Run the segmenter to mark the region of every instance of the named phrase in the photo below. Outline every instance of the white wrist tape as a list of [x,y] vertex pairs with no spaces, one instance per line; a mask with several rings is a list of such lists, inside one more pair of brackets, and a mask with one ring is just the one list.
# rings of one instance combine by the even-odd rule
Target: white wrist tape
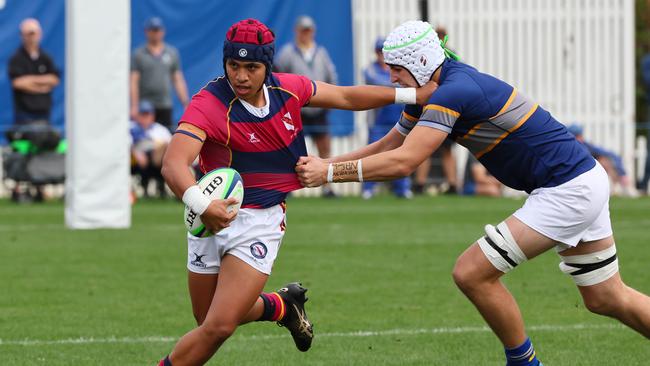
[[395,104],[417,104],[416,93],[416,88],[395,88]]
[[360,159],[359,158],[357,167],[358,171],[358,180],[359,182],[363,182],[363,176],[362,163],[362,159]]
[[203,214],[211,203],[210,199],[202,193],[201,189],[196,185],[192,185],[185,191],[183,195],[182,200],[192,211],[199,215]]
[[328,166],[327,177],[327,182],[330,183],[333,181],[333,164],[331,163],[330,162]]

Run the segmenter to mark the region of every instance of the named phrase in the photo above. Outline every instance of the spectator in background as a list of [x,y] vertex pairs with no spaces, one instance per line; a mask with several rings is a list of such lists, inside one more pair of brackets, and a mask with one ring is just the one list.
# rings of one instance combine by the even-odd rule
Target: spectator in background
[[[326,49],[315,42],[316,25],[311,17],[304,15],[297,18],[295,26],[295,43],[290,43],[283,46],[274,62],[277,72],[299,74],[315,81],[323,81],[330,84],[337,84],[337,76],[335,67]],[[330,139],[328,121],[328,110],[321,108],[314,108],[308,107],[301,110],[301,114],[305,135],[310,136],[314,142],[321,158],[328,158],[330,154]],[[322,189],[325,197],[334,197],[335,195],[327,184]]]
[[[379,140],[389,132],[400,118],[403,107],[397,104],[392,104],[387,106],[373,110],[368,111],[368,124],[369,128],[368,137],[368,145]],[[385,64],[382,50],[384,41],[382,36],[375,41],[374,49],[376,56],[376,60],[367,67],[363,73],[365,79],[365,83],[371,85],[390,86],[395,87],[390,80],[390,68]],[[402,198],[411,198],[413,194],[410,189],[410,177],[406,177],[392,181],[393,191],[396,196]],[[374,195],[377,182],[363,182],[362,197],[365,199],[369,199]]]
[[498,197],[502,195],[502,184],[493,176],[486,169],[472,154],[469,154],[466,165],[465,178],[463,186],[463,194],[468,195],[476,195]]
[[12,85],[14,101],[14,109],[15,123],[19,125],[37,122],[49,122],[52,105],[52,91],[59,83],[59,73],[50,56],[39,47],[42,37],[42,30],[39,21],[30,17],[21,22],[20,29],[22,44],[11,58],[8,67],[8,72]]
[[187,106],[189,100],[187,86],[182,72],[179,54],[176,48],[164,42],[165,30],[162,20],[157,17],[152,17],[145,22],[146,44],[136,49],[133,54],[131,64],[130,84],[131,102],[131,118],[135,118],[138,113],[138,106],[141,99],[149,100],[155,106],[155,120],[171,130],[173,126],[172,121],[172,100],[170,84],[172,84],[183,107]]
[[[452,150],[454,142],[451,138],[447,137],[440,147],[441,161],[442,168],[448,187],[444,192],[448,194],[456,194],[458,189],[458,185],[456,165],[456,160]],[[415,175],[415,183],[413,186],[414,193],[419,194],[423,194],[426,190],[427,182],[431,165],[431,159],[427,158],[416,170]],[[445,28],[441,26],[435,28],[435,32],[437,33],[439,39],[444,42],[447,32]]]
[[131,121],[130,125],[131,147],[132,158],[134,163],[133,170],[136,174],[140,175],[145,197],[148,197],[148,190],[149,182],[153,179],[156,181],[158,194],[162,197],[166,196],[164,182],[161,172],[162,160],[163,156],[172,137],[170,131],[163,125],[155,121],[154,116],[155,109],[153,104],[146,100],[140,100],[138,111],[135,121]]
[[620,156],[613,152],[585,141],[582,126],[575,124],[571,124],[567,128],[575,137],[577,141],[583,144],[589,152],[603,167],[607,173],[612,184],[612,194],[617,195],[621,194],[627,196],[636,197],[638,194],[624,167]]
[[646,121],[646,150],[647,148],[644,176],[638,184],[638,187],[644,195],[648,193],[648,183],[650,180],[650,52],[641,59],[641,73],[646,92],[648,111],[645,121]]

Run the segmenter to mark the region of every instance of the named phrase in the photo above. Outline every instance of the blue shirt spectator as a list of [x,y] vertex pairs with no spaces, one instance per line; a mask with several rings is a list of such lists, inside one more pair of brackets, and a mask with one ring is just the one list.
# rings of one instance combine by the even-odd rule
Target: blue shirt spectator
[[[369,144],[379,140],[389,132],[400,118],[402,110],[402,106],[397,104],[392,104],[387,106],[373,110],[368,111],[368,124],[369,128],[368,139]],[[390,68],[385,64],[382,50],[384,41],[384,38],[380,37],[375,42],[374,49],[376,56],[376,60],[367,67],[363,73],[365,79],[365,83],[371,85],[389,86],[396,87],[390,80]],[[392,182],[392,190],[397,197],[406,198],[411,198],[413,195],[410,188],[411,183],[409,177],[405,177]],[[374,195],[377,182],[363,182],[362,197],[367,200]]]

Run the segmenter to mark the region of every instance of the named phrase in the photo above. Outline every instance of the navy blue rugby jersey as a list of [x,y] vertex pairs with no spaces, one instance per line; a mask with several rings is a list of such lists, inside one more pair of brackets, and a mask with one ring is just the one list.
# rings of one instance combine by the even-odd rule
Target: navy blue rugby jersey
[[447,58],[442,65],[439,86],[424,107],[413,105],[406,106],[395,128],[404,135],[408,134],[414,126],[425,126],[445,131],[458,143],[466,147],[500,182],[514,189],[530,192],[537,188],[558,186],[595,167],[595,160],[567,129],[545,110],[508,84],[492,76],[478,71],[473,67]]

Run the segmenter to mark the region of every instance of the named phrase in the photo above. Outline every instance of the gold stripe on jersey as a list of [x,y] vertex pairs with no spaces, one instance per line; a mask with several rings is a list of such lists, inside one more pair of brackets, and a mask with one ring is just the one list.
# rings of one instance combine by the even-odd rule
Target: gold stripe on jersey
[[420,119],[419,118],[411,115],[404,111],[403,110],[402,114],[404,118],[412,122],[416,122]]
[[539,104],[535,104],[528,112],[525,116],[518,121],[515,126],[514,126],[505,132],[498,138],[489,146],[485,149],[474,155],[477,159],[489,152],[501,142],[504,138],[510,134],[515,131],[524,124],[537,109]]
[[[269,89],[277,89],[285,92],[289,94],[293,97],[297,99],[299,102],[299,99],[297,95],[288,90],[281,87],[273,86],[271,87],[266,87]],[[313,84],[312,87],[313,89]]]
[[460,115],[460,113],[451,109],[439,105],[433,104],[429,104],[424,107],[424,111],[429,110],[436,110],[447,114],[452,116],[453,117],[458,118]]
[[497,114],[490,118],[490,120],[491,120],[503,114],[507,110],[517,94],[517,89],[515,88],[513,88],[513,90],[511,94],[506,102]]

